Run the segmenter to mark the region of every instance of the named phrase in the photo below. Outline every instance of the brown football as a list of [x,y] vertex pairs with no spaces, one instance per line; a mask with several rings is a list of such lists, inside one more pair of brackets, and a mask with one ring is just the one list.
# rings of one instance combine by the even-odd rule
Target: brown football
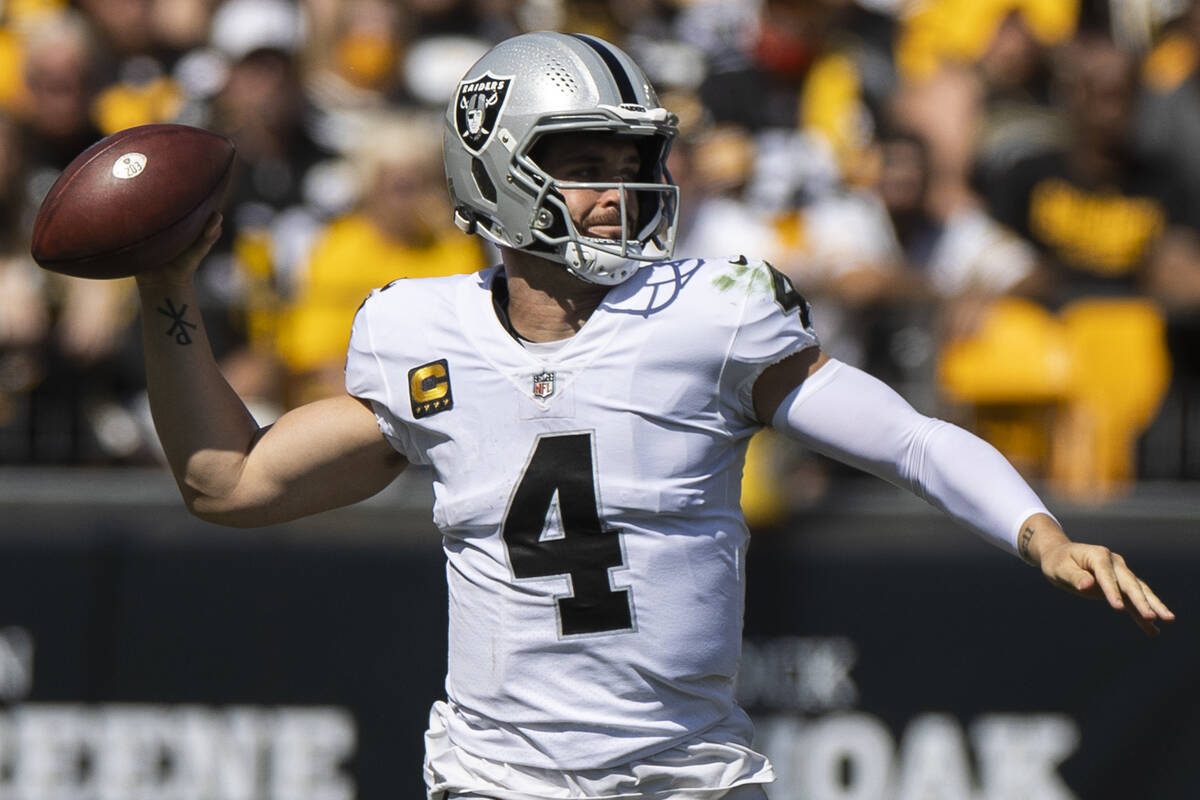
[[231,139],[204,129],[180,124],[151,124],[123,130],[104,138],[81,153],[65,168],[42,202],[35,221],[31,247],[33,258],[43,268],[64,274],[88,278],[114,278],[128,276],[163,265],[183,252],[199,235],[212,212],[221,210],[233,171],[235,148]]

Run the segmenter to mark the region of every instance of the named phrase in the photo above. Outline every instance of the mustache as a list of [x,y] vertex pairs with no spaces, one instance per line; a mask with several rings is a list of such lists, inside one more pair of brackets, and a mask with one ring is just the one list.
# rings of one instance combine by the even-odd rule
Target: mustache
[[583,221],[585,227],[604,226],[616,226],[621,224],[621,215],[617,209],[589,214]]

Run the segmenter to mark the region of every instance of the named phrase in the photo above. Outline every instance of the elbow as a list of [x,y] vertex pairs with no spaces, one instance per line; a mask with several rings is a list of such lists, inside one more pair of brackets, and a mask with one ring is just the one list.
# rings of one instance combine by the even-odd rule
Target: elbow
[[205,499],[204,495],[193,487],[182,481],[177,481],[179,487],[181,498],[187,511],[194,517],[207,521],[204,501]]
[[228,527],[248,528],[266,523],[255,521],[254,509],[249,507],[241,500],[238,482],[242,471],[233,469],[200,471],[194,470],[177,476],[177,484],[186,509],[194,517],[207,522]]
[[224,510],[207,509],[201,506],[189,505],[188,508],[193,516],[205,522],[231,528],[247,529],[262,527],[271,524],[271,521],[247,513]]
[[244,494],[243,479],[246,463],[246,454],[232,449],[211,449],[198,450],[180,458],[170,460],[176,484],[186,508],[196,517],[210,521],[213,514],[236,505],[238,496]]
[[222,515],[214,507],[211,499],[198,492],[185,490],[182,492],[185,508],[193,517],[206,522],[217,524],[227,524],[221,519]]
[[219,498],[208,496],[198,492],[184,490],[183,495],[185,507],[192,516],[205,522],[225,527],[246,529],[264,526],[272,522],[261,513],[256,513],[254,509],[240,508]]

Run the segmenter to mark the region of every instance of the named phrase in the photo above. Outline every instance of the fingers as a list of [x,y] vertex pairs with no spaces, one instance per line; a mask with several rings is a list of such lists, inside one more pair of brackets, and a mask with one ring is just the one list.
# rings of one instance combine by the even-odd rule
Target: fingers
[[1105,599],[1111,607],[1118,610],[1125,609],[1144,632],[1152,636],[1160,633],[1155,620],[1169,621],[1174,619],[1174,614],[1150,589],[1148,585],[1134,574],[1121,555],[1100,547],[1094,547],[1088,553],[1092,573]]
[[1081,593],[1088,593],[1095,588],[1096,584],[1095,579],[1091,573],[1084,570],[1079,570],[1080,575],[1074,580],[1074,588]]
[[1159,627],[1150,619],[1144,618],[1137,613],[1131,607],[1128,611],[1129,615],[1144,633],[1150,636],[1157,636],[1161,633]]
[[1113,553],[1111,558],[1116,576],[1123,595],[1127,600],[1126,608],[1130,616],[1147,635],[1156,636],[1160,633],[1158,626],[1154,622],[1159,616],[1152,607],[1145,593],[1148,587],[1129,570],[1121,556]]
[[210,230],[218,231],[221,225],[224,216],[219,211],[213,211],[210,215],[205,228],[206,232]]
[[183,263],[200,262],[220,236],[222,217],[219,213],[214,212],[206,222],[205,226],[197,240],[191,245],[176,259],[176,263]]
[[158,269],[146,271],[137,275],[139,287],[145,289],[163,285],[190,281],[192,276],[209,251],[219,238],[222,230],[222,215],[215,212],[208,218],[202,231],[196,240],[178,256]]
[[1054,582],[1081,595],[1104,599],[1114,610],[1125,610],[1144,632],[1151,636],[1159,634],[1158,621],[1174,621],[1175,615],[1150,588],[1128,566],[1122,556],[1101,546],[1070,543],[1057,552],[1050,563],[1042,563],[1046,573]]
[[1090,569],[1104,597],[1110,606],[1118,611],[1125,608],[1122,589],[1119,582],[1113,562],[1112,553],[1103,547],[1093,547],[1088,550],[1088,561],[1084,566]]
[[220,213],[214,212],[206,223],[205,227],[196,243],[188,250],[191,252],[198,252],[201,259],[219,238],[221,233],[223,216]]
[[1168,621],[1174,621],[1175,615],[1158,597],[1146,583],[1142,580],[1141,584],[1143,591],[1149,603],[1159,617]]
[[1096,581],[1092,573],[1088,569],[1082,568],[1073,561],[1068,561],[1056,571],[1047,573],[1051,580],[1064,588],[1086,596],[1096,596],[1100,590],[1096,587]]

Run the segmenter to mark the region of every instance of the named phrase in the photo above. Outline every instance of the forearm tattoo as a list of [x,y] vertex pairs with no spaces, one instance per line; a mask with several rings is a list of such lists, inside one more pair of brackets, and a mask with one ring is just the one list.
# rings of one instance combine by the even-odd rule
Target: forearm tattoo
[[166,335],[174,337],[176,342],[181,345],[190,345],[193,341],[189,330],[195,330],[197,325],[184,319],[189,307],[186,303],[177,309],[172,300],[168,298],[165,302],[165,308],[159,306],[156,310],[171,320],[171,324],[167,330]]
[[1034,530],[1030,526],[1026,526],[1019,536],[1018,547],[1020,557],[1026,561],[1032,563],[1029,548],[1030,542],[1034,534]]

